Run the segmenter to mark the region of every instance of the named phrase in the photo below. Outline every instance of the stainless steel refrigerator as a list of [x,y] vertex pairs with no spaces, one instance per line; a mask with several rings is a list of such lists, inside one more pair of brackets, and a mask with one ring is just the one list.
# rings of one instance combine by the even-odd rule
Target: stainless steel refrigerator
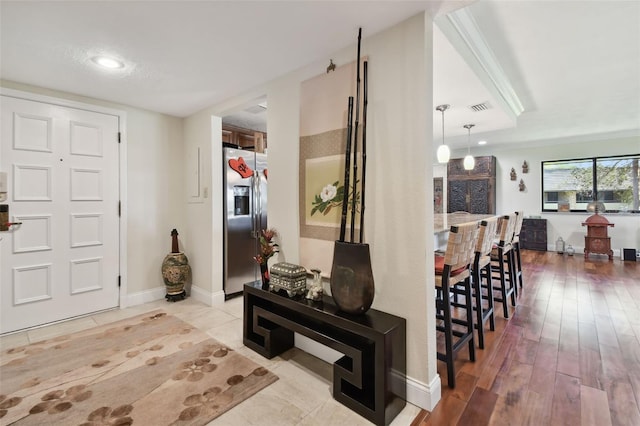
[[242,294],[244,283],[252,283],[261,279],[259,266],[254,258],[259,252],[259,235],[261,230],[267,228],[267,155],[244,150],[225,147],[223,151],[224,209],[224,278],[223,287],[226,299]]

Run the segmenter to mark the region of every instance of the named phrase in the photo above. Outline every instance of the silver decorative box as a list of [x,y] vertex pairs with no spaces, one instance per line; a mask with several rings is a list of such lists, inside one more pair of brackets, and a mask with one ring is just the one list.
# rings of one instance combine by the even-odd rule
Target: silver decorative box
[[282,289],[286,291],[289,297],[291,297],[297,294],[304,294],[306,290],[306,269],[299,265],[282,262],[273,265],[270,269],[270,290],[275,291]]

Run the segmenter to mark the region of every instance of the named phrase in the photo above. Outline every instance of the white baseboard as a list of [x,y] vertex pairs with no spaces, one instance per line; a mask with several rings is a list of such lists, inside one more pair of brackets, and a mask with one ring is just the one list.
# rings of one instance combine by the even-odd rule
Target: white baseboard
[[[126,306],[132,306],[139,305],[155,301],[164,299],[166,294],[166,287],[163,286],[127,295],[126,298]],[[212,293],[195,286],[191,286],[190,292],[188,296],[209,306],[222,306],[225,300],[223,291]]]
[[326,362],[332,364],[344,355],[343,354],[327,346],[321,344],[301,334],[295,333],[294,336],[294,346]]
[[218,291],[213,293],[192,284],[191,289],[189,296],[209,306],[221,306],[225,303],[224,292],[222,291]]
[[[575,252],[574,256],[577,256],[584,257],[584,247],[573,246]],[[612,248],[613,256],[614,258],[618,258],[622,259],[622,249]],[[548,244],[547,249],[547,251],[552,252],[556,252],[555,244]],[[568,256],[566,252],[566,246],[565,247],[565,252],[561,255]],[[603,258],[607,255],[605,254],[600,254]]]
[[139,305],[163,299],[166,294],[166,290],[165,286],[163,286],[127,295],[126,298],[127,299],[126,304],[127,307],[132,306]]
[[432,411],[441,398],[441,385],[440,376],[436,374],[433,380],[428,384],[423,383],[410,377],[406,377],[407,385],[407,402],[424,409],[428,411]]

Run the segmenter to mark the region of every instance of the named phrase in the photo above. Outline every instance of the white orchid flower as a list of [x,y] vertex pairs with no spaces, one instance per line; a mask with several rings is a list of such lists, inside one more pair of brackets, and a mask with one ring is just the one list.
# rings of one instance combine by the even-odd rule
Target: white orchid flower
[[320,196],[323,202],[326,202],[331,200],[335,197],[337,193],[337,189],[335,185],[327,184],[322,190],[320,194]]

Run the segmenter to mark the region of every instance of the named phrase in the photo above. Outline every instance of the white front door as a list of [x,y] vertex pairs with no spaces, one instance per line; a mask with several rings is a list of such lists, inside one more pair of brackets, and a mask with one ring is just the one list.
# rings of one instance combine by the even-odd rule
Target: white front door
[[7,173],[7,199],[1,203],[8,205],[10,221],[22,223],[0,233],[0,334],[115,307],[119,304],[119,116],[4,96],[0,98],[1,124],[0,171]]

